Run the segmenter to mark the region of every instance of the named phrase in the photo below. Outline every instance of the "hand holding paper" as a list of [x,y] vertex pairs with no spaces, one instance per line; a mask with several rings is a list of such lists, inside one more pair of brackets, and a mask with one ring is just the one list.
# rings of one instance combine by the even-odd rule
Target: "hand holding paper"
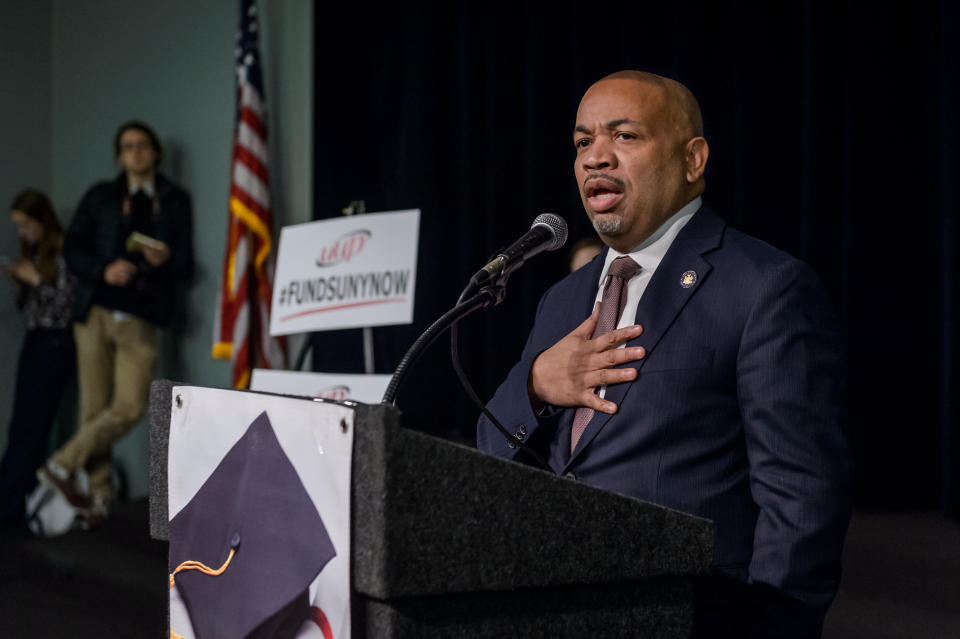
[[127,239],[126,246],[127,251],[131,252],[139,250],[143,253],[145,260],[152,266],[157,267],[163,264],[169,259],[170,251],[168,245],[161,241],[138,232],[134,231]]

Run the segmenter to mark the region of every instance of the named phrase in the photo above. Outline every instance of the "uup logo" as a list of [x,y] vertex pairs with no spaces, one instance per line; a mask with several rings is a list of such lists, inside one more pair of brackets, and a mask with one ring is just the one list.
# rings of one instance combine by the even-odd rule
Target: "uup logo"
[[315,396],[316,397],[324,399],[337,400],[346,400],[350,395],[350,387],[346,385],[335,385],[320,390]]
[[347,262],[354,256],[360,253],[363,249],[367,240],[372,236],[371,231],[364,229],[357,229],[344,234],[330,245],[321,249],[320,253],[316,260],[316,266],[325,267]]

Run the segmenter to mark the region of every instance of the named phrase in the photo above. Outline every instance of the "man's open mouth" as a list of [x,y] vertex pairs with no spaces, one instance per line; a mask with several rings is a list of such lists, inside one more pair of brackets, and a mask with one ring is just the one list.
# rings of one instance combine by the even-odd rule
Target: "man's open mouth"
[[605,178],[593,178],[588,181],[585,186],[585,193],[592,209],[595,213],[600,213],[608,211],[614,208],[623,197],[623,190],[620,184],[613,180]]

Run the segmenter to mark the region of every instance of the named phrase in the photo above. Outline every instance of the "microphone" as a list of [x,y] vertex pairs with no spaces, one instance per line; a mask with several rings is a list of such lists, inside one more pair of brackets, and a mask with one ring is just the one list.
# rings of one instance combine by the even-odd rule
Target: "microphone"
[[552,213],[545,213],[536,217],[530,229],[519,239],[500,253],[472,276],[467,290],[475,290],[499,278],[507,276],[520,267],[529,259],[544,251],[554,250],[563,246],[567,240],[568,228],[564,219]]

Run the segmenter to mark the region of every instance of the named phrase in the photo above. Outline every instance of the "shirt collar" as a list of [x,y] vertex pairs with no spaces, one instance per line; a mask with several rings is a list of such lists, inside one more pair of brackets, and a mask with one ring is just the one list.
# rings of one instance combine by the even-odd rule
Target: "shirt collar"
[[631,252],[624,254],[610,248],[607,253],[600,277],[598,286],[602,286],[604,282],[611,263],[615,259],[623,255],[628,255],[641,266],[643,270],[650,273],[654,272],[674,240],[681,230],[701,207],[703,198],[698,197],[685,205],[667,220],[648,238]]
[[128,191],[131,196],[136,194],[139,191],[143,191],[148,196],[152,198],[155,192],[155,186],[153,181],[145,182],[135,182],[128,177]]

